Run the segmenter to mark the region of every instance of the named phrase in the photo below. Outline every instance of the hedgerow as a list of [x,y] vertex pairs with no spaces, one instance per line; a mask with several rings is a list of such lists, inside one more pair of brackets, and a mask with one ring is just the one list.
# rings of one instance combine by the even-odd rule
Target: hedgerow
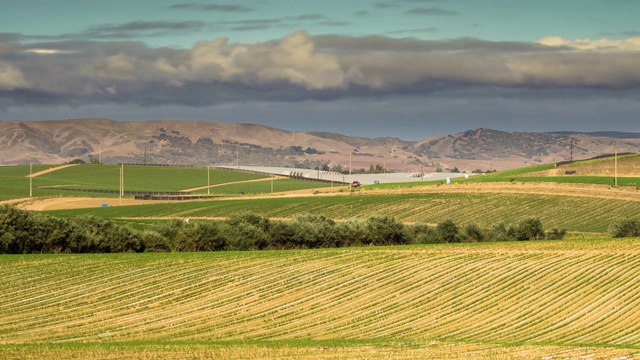
[[0,209],[0,253],[11,254],[34,253],[92,253],[151,252],[186,252],[205,251],[331,248],[347,246],[419,244],[519,240],[560,239],[566,235],[566,230],[553,229],[546,234],[539,219],[527,218],[516,224],[501,223],[489,229],[483,229],[472,223],[462,228],[450,220],[445,220],[434,227],[421,224],[406,225],[391,216],[373,215],[365,219],[354,219],[338,223],[322,215],[302,214],[285,221],[273,221],[261,215],[246,213],[235,215],[223,221],[202,221],[172,220],[164,224],[144,230],[137,230],[125,225],[119,225],[110,220],[92,216],[82,216],[68,219],[56,218],[26,211],[4,205]]

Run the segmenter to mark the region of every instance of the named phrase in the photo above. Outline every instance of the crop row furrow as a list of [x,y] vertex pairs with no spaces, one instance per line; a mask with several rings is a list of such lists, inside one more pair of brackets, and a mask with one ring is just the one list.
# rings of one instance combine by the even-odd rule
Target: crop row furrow
[[[549,332],[542,338],[555,338],[559,337],[558,333],[568,331],[577,324],[581,323],[582,319],[588,316],[590,312],[593,312],[605,305],[607,301],[615,295],[618,300],[620,297],[620,292],[629,284],[634,284],[640,276],[635,270],[631,278],[624,279],[618,276],[625,269],[621,269],[612,264],[606,267],[608,273],[615,274],[616,283],[611,282],[612,275],[601,280],[603,285],[593,290],[594,297],[588,291],[580,296],[581,301],[577,301],[570,312],[566,312],[568,316],[563,316],[563,319],[550,327]],[[616,282],[621,280],[621,284]]]
[[[197,319],[202,317],[201,310],[213,309],[220,310],[221,308],[228,307],[232,311],[239,301],[247,298],[250,294],[254,292],[253,286],[256,285],[252,282],[258,278],[246,282],[242,282],[215,294],[206,290],[199,293],[199,295],[192,293],[182,301],[172,301],[171,312],[180,313],[180,318],[176,319],[174,314],[167,314],[165,310],[161,308],[157,310],[159,317],[154,325],[161,329],[163,319],[169,319],[168,321],[181,323],[188,318]],[[261,274],[266,278],[272,275],[276,275],[280,269],[276,266],[271,269],[272,273],[267,273],[265,269],[253,269]],[[216,312],[221,317],[226,315]],[[152,315],[146,312],[145,316]]]
[[418,324],[424,322],[434,314],[442,312],[446,308],[460,307],[455,301],[468,297],[472,297],[476,294],[480,294],[482,284],[486,281],[485,272],[490,272],[492,268],[498,268],[499,259],[492,258],[474,258],[461,263],[465,266],[451,273],[456,276],[449,278],[440,278],[441,282],[435,287],[431,287],[426,291],[406,292],[405,296],[399,299],[395,305],[396,313],[387,315],[386,322],[391,324],[386,328],[378,328],[378,335],[383,336],[392,332],[396,329],[410,327],[416,329]]
[[[413,325],[422,324],[428,327],[430,332],[451,331],[442,329],[449,329],[452,324],[457,324],[468,316],[469,311],[468,307],[461,307],[453,305],[458,299],[463,298],[468,301],[469,307],[481,306],[488,301],[486,292],[482,291],[470,296],[464,291],[459,291],[459,284],[455,283],[450,285],[437,300],[435,305],[437,310],[429,317],[425,317],[422,322],[418,322]],[[509,289],[517,275],[527,270],[529,265],[525,264],[519,264],[508,270],[503,267],[500,271],[504,271],[509,276],[491,276],[493,272],[487,272],[485,285],[494,291],[505,291]],[[401,331],[402,321],[395,320],[393,322],[396,328],[395,331]],[[465,279],[461,279],[459,283],[464,283]],[[457,329],[456,325],[454,325],[454,329]],[[388,334],[393,336],[393,333]]]
[[[292,287],[290,286],[291,282],[287,280],[286,274],[282,274],[277,268],[273,268],[273,274],[266,275],[277,278],[268,281],[271,283],[276,282],[277,286],[271,286],[268,292],[260,293],[260,298],[257,300],[253,294],[255,291],[252,284],[246,284],[243,286],[239,287],[238,291],[221,293],[222,296],[205,297],[201,300],[191,298],[184,309],[176,309],[181,312],[180,322],[182,326],[190,327],[190,322],[196,323],[203,319],[208,319],[214,321],[220,319],[231,319],[235,320],[235,316],[245,312],[254,306],[258,306],[267,299],[272,298],[278,298],[278,295],[286,296],[285,291],[294,292],[303,290],[308,287],[308,283],[317,281],[317,271],[313,269],[306,271],[302,268],[298,274],[299,281]],[[152,326],[161,328],[161,324],[153,324]],[[332,269],[323,269],[323,271],[332,271]],[[347,265],[339,265],[344,268]]]
[[[576,268],[573,274],[564,275],[564,278],[553,285],[558,289],[554,292],[553,297],[547,297],[549,305],[545,306],[545,311],[539,315],[549,319],[556,319],[552,323],[548,323],[537,331],[529,334],[531,340],[540,341],[546,337],[551,338],[553,331],[558,328],[562,327],[561,321],[557,321],[557,319],[564,319],[570,316],[574,316],[587,306],[589,302],[596,296],[606,290],[599,284],[604,284],[608,279],[607,275],[611,272],[612,262],[616,258],[596,256],[587,262],[583,262],[580,266]],[[579,287],[581,291],[576,293],[575,289],[580,283],[587,281],[592,285],[587,286],[583,285]],[[566,282],[569,278],[572,282]]]
[[[467,262],[456,262],[460,269],[451,269],[451,265],[446,261],[441,261],[437,267],[432,267],[419,271],[411,271],[416,276],[405,279],[405,285],[406,289],[399,294],[395,294],[378,305],[376,309],[378,316],[387,319],[397,315],[404,311],[408,311],[409,314],[418,312],[410,306],[403,305],[403,298],[400,296],[406,291],[410,293],[409,297],[419,297],[417,296],[430,297],[433,293],[439,296],[445,292],[442,289],[449,287],[450,283],[459,281],[457,274],[463,272]],[[361,336],[360,330],[362,325],[352,326],[353,321],[345,320],[333,324],[334,331],[338,331],[342,328],[350,332],[345,335],[349,336]],[[436,274],[431,278],[419,277],[422,272]],[[387,322],[378,322],[376,332]],[[361,301],[355,301],[354,304],[361,304]],[[353,333],[354,329],[356,333]]]
[[[326,331],[329,324],[334,328],[342,322],[351,323],[351,327],[355,326],[354,318],[361,317],[361,313],[374,306],[380,301],[385,301],[385,297],[395,297],[404,290],[410,276],[412,272],[429,268],[429,264],[418,264],[407,262],[403,264],[388,263],[392,267],[381,273],[374,275],[362,280],[359,286],[351,291],[335,291],[320,299],[316,299],[316,304],[310,309],[311,313],[306,315],[302,318],[283,324],[282,328],[286,329],[287,333],[280,336],[298,336],[304,333],[309,333],[313,329]],[[338,310],[343,309],[349,309],[349,316],[336,318],[325,314],[332,309]],[[321,323],[312,323],[311,319],[319,319]]]
[[274,324],[275,327],[279,326],[279,319],[283,320],[281,328],[291,331],[292,323],[296,320],[296,316],[291,316],[292,312],[304,315],[310,309],[314,307],[335,304],[335,299],[341,297],[345,292],[356,291],[368,291],[370,287],[365,285],[367,280],[375,279],[377,274],[387,274],[396,268],[390,263],[379,263],[359,269],[351,267],[345,268],[342,274],[338,274],[333,278],[327,279],[327,284],[318,284],[316,292],[313,292],[304,297],[299,297],[291,299],[284,304],[279,306],[275,306],[272,311],[278,311],[285,315],[275,319]]
[[[104,307],[113,311],[114,300],[113,296],[109,294],[105,294],[104,299]],[[86,306],[90,312],[94,313],[104,310],[100,308],[100,304],[93,303]],[[126,308],[131,306],[128,304],[127,295],[128,295],[127,290],[120,295],[124,298],[124,305],[118,305],[122,308]],[[175,276],[176,274],[175,272],[174,275],[176,285],[180,284],[184,286],[184,277],[180,276]],[[79,312],[77,308],[73,308],[68,304],[67,308],[71,312]],[[65,323],[65,317],[60,321]],[[140,279],[130,279],[131,281],[135,281]],[[124,281],[125,284],[129,283],[128,281]],[[193,272],[193,268],[191,268],[190,272]],[[51,323],[50,318],[47,322]],[[128,280],[127,278],[123,280]],[[205,270],[205,272],[209,270]]]
[[[524,290],[510,298],[508,304],[502,311],[516,311],[515,317],[521,317],[530,321],[534,314],[540,314],[545,308],[550,297],[559,296],[558,291],[564,284],[571,284],[574,279],[579,277],[582,267],[582,263],[589,261],[587,257],[575,258],[570,261],[563,257],[557,257],[549,258],[547,255],[540,263],[535,265],[534,272],[518,284]],[[507,328],[500,331],[510,331]],[[511,320],[503,318],[502,320],[505,321]]]

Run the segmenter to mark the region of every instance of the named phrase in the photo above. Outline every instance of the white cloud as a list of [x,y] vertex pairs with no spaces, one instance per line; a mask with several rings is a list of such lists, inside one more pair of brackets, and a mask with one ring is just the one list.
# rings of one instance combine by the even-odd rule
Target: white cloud
[[24,52],[44,55],[65,54],[72,54],[76,52],[74,51],[70,51],[55,49],[29,49]]
[[566,47],[581,50],[611,51],[634,52],[640,51],[640,37],[633,37],[625,39],[616,40],[604,39],[593,40],[589,39],[581,39],[571,40],[556,36],[550,36],[538,40],[537,43],[543,45],[551,47]]
[[211,41],[200,41],[193,46],[188,60],[180,63],[172,63],[167,59],[159,59],[153,64],[154,68],[162,72],[165,78],[175,85],[181,85],[188,81],[197,82],[237,82],[247,84],[262,84],[276,82],[283,82],[301,86],[308,90],[318,90],[344,87],[345,83],[344,74],[336,56],[316,51],[315,44],[306,32],[298,31],[276,42],[241,44],[230,44],[226,38],[221,38]]
[[0,62],[0,90],[11,90],[19,88],[24,88],[28,86],[25,80],[22,72],[17,68],[9,64],[4,62]]

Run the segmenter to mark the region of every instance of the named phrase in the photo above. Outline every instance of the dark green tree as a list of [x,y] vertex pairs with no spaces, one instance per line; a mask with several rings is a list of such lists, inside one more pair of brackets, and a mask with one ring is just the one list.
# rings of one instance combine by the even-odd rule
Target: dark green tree
[[610,235],[615,238],[628,237],[640,237],[640,220],[636,219],[621,219],[616,221],[615,221],[610,225],[609,230]]
[[408,237],[404,230],[404,225],[393,217],[385,215],[372,215],[365,221],[366,237],[368,242],[374,245],[396,245],[408,243]]
[[518,223],[516,230],[516,240],[535,240],[544,239],[545,235],[543,227],[541,221],[537,218],[527,218]]
[[459,236],[459,230],[457,225],[451,220],[446,220],[437,224],[437,230],[444,243],[451,243],[460,242]]

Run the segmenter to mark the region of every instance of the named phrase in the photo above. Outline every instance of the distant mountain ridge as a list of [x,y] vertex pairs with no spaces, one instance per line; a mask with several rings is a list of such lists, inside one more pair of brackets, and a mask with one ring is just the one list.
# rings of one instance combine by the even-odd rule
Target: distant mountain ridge
[[559,131],[553,132],[547,132],[547,134],[556,134],[560,135],[569,136],[577,134],[585,135],[595,137],[606,137],[620,139],[640,139],[640,132],[628,132],[608,131],[586,132]]
[[553,133],[507,132],[489,129],[477,129],[415,141],[407,141],[389,137],[372,139],[325,132],[302,133],[255,124],[233,124],[208,121],[167,120],[127,121],[116,121],[108,119],[69,119],[46,121],[0,121],[0,165],[39,163],[64,163],[79,159],[88,162],[92,159],[107,163],[170,164],[193,165],[257,165],[336,168],[346,169],[351,165],[354,171],[380,166],[392,171],[433,171],[438,168],[445,170],[457,168],[462,171],[506,169],[541,163],[587,158],[611,152],[616,145],[620,152],[640,152],[640,137],[613,137],[628,133],[611,132],[599,133],[613,136],[603,137],[580,133]]

